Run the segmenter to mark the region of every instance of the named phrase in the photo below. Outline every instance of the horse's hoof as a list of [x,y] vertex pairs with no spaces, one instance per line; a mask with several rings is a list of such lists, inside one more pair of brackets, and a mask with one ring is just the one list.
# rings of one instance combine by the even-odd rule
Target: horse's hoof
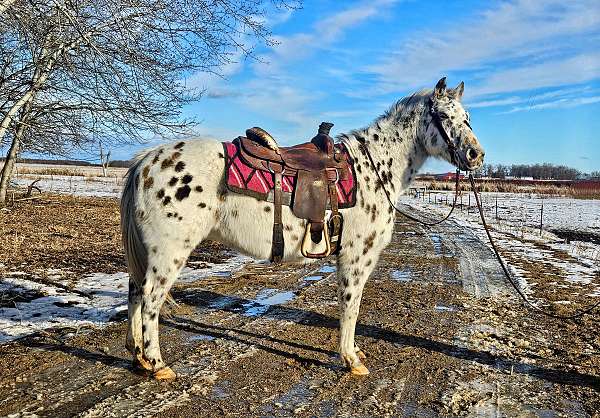
[[170,367],[164,367],[155,372],[154,371],[153,377],[157,380],[172,380],[176,378],[176,375]]
[[153,369],[152,365],[142,356],[140,355],[141,356],[136,356],[136,357],[133,362],[134,367],[140,369],[147,371],[152,371]]
[[359,365],[351,367],[351,374],[358,376],[364,376],[369,374],[369,370],[362,364],[359,364]]
[[356,353],[360,360],[365,360],[367,357],[365,353],[361,350],[358,350]]

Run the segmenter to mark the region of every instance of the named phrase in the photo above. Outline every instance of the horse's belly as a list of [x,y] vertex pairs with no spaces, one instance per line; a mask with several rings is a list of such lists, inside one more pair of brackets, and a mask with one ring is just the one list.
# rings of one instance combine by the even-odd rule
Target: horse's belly
[[[228,193],[225,200],[219,209],[220,218],[209,234],[207,238],[221,243],[243,254],[259,259],[270,259],[272,250],[273,220],[273,204],[242,195]],[[282,212],[282,217],[284,233],[284,261],[293,262],[303,261],[308,262],[312,261],[303,257],[300,250],[300,245],[304,235],[305,221],[294,216],[289,208],[284,206]],[[316,245],[311,251],[323,251]]]

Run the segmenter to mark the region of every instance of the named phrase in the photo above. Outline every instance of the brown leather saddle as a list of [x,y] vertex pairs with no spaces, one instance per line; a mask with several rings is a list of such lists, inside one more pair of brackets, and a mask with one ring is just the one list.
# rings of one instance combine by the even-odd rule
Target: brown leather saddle
[[[249,165],[258,170],[267,170],[274,174],[274,218],[271,260],[275,262],[281,261],[284,251],[282,216],[282,176],[294,176],[295,184],[290,205],[295,217],[308,220],[301,247],[302,255],[309,258],[322,258],[338,251],[343,220],[338,210],[338,200],[335,183],[348,171],[348,162],[334,143],[329,133],[333,124],[324,122],[319,127],[318,134],[308,142],[290,147],[279,147],[273,137],[261,128],[256,127],[246,130],[247,137],[239,137],[240,156]],[[325,250],[317,253],[309,252],[311,242],[319,243],[325,239]],[[328,201],[332,214],[327,223],[325,218]]]

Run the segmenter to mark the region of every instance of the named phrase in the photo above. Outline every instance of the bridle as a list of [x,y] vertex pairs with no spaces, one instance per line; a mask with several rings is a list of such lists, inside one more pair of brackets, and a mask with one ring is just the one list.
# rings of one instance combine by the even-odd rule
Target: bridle
[[[504,274],[509,282],[524,302],[534,310],[547,316],[558,319],[575,319],[591,312],[600,305],[600,301],[590,305],[570,315],[561,315],[546,311],[532,303],[518,286],[501,257],[492,237],[485,219],[483,210],[480,199],[472,172],[469,171],[469,178],[483,226],[493,251],[502,269]],[[455,209],[460,188],[460,168],[456,169],[454,200],[450,211],[445,217],[438,221],[434,222],[426,222],[411,215],[397,208],[393,202],[390,195],[385,186],[378,171],[375,163],[368,149],[365,138],[357,138],[368,158],[372,168],[375,173],[391,207],[397,212],[409,219],[429,227],[441,224],[449,218]],[[459,163],[458,150],[454,142],[445,129],[439,114],[433,110],[433,99],[431,98],[428,103],[429,107],[428,112],[432,119],[436,128],[446,143],[448,148],[452,163],[459,168]]]
[[459,168],[460,162],[458,155],[458,150],[455,143],[449,135],[445,129],[443,125],[442,120],[439,113],[434,111],[433,106],[433,98],[430,98],[428,104],[428,112],[431,117],[434,124],[436,128],[446,143],[448,151],[449,152],[452,164]]
[[[460,169],[456,168],[455,179],[455,192],[451,209],[447,215],[439,221],[431,222],[427,222],[417,218],[397,208],[393,202],[389,193],[386,188],[376,167],[376,165],[368,149],[365,138],[359,137],[358,140],[366,154],[373,170],[377,175],[379,183],[384,191],[389,204],[394,210],[409,219],[421,224],[429,227],[438,225],[449,219],[455,208],[457,203],[460,190],[459,184],[460,176]],[[429,110],[428,111],[436,127],[447,144],[452,163],[458,167],[458,151],[453,141],[444,128],[438,113],[433,111],[433,98],[428,101]]]

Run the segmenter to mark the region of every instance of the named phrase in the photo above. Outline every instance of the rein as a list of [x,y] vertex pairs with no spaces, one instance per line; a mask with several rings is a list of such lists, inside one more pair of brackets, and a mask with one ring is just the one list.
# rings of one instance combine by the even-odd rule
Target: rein
[[451,209],[447,215],[439,221],[431,222],[427,222],[417,218],[397,208],[392,201],[391,197],[384,184],[378,171],[364,139],[358,141],[364,149],[372,167],[378,178],[378,180],[382,188],[391,207],[398,213],[411,220],[430,227],[438,225],[446,221],[451,215],[455,209],[459,193],[459,169],[456,170],[455,192]]
[[[570,315],[561,315],[549,312],[533,304],[518,286],[501,257],[493,239],[485,219],[479,195],[476,187],[474,178],[471,172],[469,172],[469,179],[475,198],[484,229],[494,253],[501,267],[506,278],[527,306],[540,313],[546,316],[558,319],[575,319],[590,313],[600,305],[600,301],[593,304],[589,305],[582,310]],[[449,213],[441,220],[434,222],[426,222],[411,215],[397,208],[393,202],[383,182],[368,148],[364,138],[358,139],[366,154],[390,205],[396,212],[413,221],[429,227],[439,225],[448,219],[455,209],[459,193],[460,169],[457,168],[456,173],[455,192],[452,207]],[[456,146],[446,131],[442,123],[439,115],[433,111],[432,101],[429,102],[429,112],[436,127],[445,141],[448,147],[452,162],[457,166],[459,162]]]
[[546,311],[531,303],[527,297],[518,286],[515,280],[511,275],[506,265],[502,259],[492,237],[488,226],[485,219],[480,199],[472,173],[469,173],[469,178],[475,198],[483,226],[491,246],[500,265],[506,277],[512,286],[527,305],[536,311],[550,317],[560,319],[575,319],[591,312],[599,306],[600,306],[600,301],[588,306],[584,309],[570,315],[561,315]]

